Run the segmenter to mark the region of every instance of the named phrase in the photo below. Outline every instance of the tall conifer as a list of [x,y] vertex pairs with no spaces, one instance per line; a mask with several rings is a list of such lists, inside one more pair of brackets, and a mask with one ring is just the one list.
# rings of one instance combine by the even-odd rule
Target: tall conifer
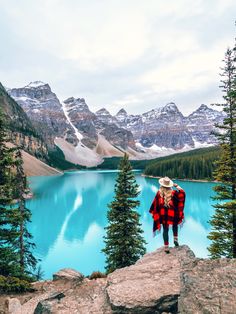
[[27,183],[23,168],[23,162],[21,152],[18,148],[10,148],[6,145],[7,139],[6,127],[3,114],[0,109],[0,275],[20,277],[24,277],[30,273],[29,271],[35,268],[37,262],[31,252],[31,249],[34,244],[30,242],[31,236],[26,227],[27,224],[30,220],[30,211],[25,208],[25,194]]
[[224,66],[222,69],[222,91],[223,89],[225,103],[221,105],[225,114],[225,118],[222,125],[216,125],[219,131],[216,135],[219,139],[221,150],[221,156],[216,164],[215,179],[221,182],[215,187],[216,195],[215,199],[219,201],[215,206],[215,213],[210,221],[212,229],[208,237],[212,242],[208,249],[212,258],[225,257],[236,258],[236,65],[235,50],[228,49],[225,55]]
[[15,173],[16,171],[15,180],[15,196],[17,203],[16,213],[15,218],[15,225],[17,228],[18,233],[17,250],[19,258],[19,264],[21,268],[21,272],[25,274],[30,274],[35,268],[37,263],[36,259],[31,252],[35,245],[32,241],[32,236],[29,232],[26,225],[30,222],[31,214],[30,210],[26,208],[25,200],[27,188],[27,181],[26,177],[24,173],[22,155],[21,151],[18,147],[15,152],[15,168],[16,166]]
[[6,130],[6,126],[4,122],[4,117],[2,112],[0,108],[0,275],[4,275],[7,276],[11,275],[13,276],[20,273],[19,265],[17,259],[16,253],[14,249],[15,242],[17,235],[16,229],[11,225],[12,219],[12,213],[11,211],[12,201],[14,197],[14,175],[12,171],[14,164],[14,149],[8,148],[6,145],[7,137]]
[[134,174],[133,174],[131,165],[126,154],[119,164],[119,172],[116,180],[114,200],[108,205],[109,209],[107,214],[108,220],[108,226],[106,227],[105,246],[103,251],[106,255],[106,269],[108,274],[116,269],[134,264],[146,251],[145,246],[145,241],[142,235],[143,231],[139,222],[140,216],[136,209],[139,206],[140,202],[136,199],[139,194],[139,187],[136,182]]

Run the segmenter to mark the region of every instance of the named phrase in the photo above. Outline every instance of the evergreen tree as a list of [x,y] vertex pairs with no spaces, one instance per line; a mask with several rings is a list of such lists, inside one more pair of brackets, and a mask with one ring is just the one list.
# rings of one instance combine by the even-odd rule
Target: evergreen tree
[[14,176],[12,172],[12,168],[14,165],[14,149],[6,147],[6,143],[7,139],[6,128],[4,121],[4,117],[2,112],[0,109],[0,275],[8,276],[11,275],[13,276],[20,273],[19,265],[17,261],[16,254],[14,248],[14,246],[17,235],[16,229],[11,224],[12,220],[11,209],[12,205],[12,201],[14,197]]
[[14,224],[17,229],[18,233],[17,248],[19,259],[19,264],[21,269],[21,273],[25,274],[29,274],[32,272],[29,270],[35,270],[37,262],[36,258],[33,255],[31,251],[35,246],[35,244],[31,242],[32,236],[27,229],[27,224],[30,222],[31,214],[30,210],[26,208],[25,204],[25,200],[26,192],[28,188],[27,185],[27,180],[23,168],[23,161],[21,151],[18,147],[15,152],[15,165],[16,169],[15,182],[15,197],[17,201],[17,207],[15,211],[15,222]]
[[215,206],[215,213],[210,221],[212,229],[208,237],[212,242],[208,249],[212,258],[225,257],[236,258],[236,65],[235,50],[228,49],[225,55],[224,64],[222,75],[222,91],[223,89],[225,103],[221,105],[226,116],[222,125],[217,125],[219,132],[215,135],[218,137],[222,151],[220,159],[216,163],[215,177],[220,183],[215,187],[216,195],[215,199],[219,201]]
[[106,270],[108,274],[116,269],[134,264],[146,252],[145,245],[146,243],[142,235],[143,231],[139,222],[140,216],[135,208],[141,203],[136,199],[139,194],[139,187],[136,182],[134,174],[133,174],[131,165],[126,154],[120,162],[119,167],[119,172],[116,180],[114,200],[108,205],[109,209],[107,215],[109,224],[106,228],[105,247],[102,251],[106,254]]
[[4,117],[0,109],[0,275],[7,276],[24,277],[29,274],[29,269],[34,268],[37,262],[30,251],[33,244],[28,240],[32,237],[27,230],[26,225],[30,218],[30,211],[25,208],[25,192],[27,184],[23,169],[23,163],[21,153],[18,148],[10,148],[6,145],[7,139],[6,126],[4,122]]

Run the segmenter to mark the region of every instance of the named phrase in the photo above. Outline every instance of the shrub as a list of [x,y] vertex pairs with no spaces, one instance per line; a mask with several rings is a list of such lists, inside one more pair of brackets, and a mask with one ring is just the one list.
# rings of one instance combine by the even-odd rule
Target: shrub
[[30,291],[31,292],[35,291],[31,285],[30,282],[14,277],[7,277],[0,275],[0,292],[1,294],[6,293],[18,293]]
[[92,273],[89,277],[90,280],[100,278],[106,278],[106,274],[103,273],[99,271],[96,271],[92,272]]

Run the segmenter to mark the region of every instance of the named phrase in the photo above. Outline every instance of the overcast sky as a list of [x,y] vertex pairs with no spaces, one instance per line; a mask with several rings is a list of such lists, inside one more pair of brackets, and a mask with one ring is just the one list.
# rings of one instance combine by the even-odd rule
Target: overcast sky
[[61,101],[71,96],[84,98],[93,112],[105,106],[113,115],[122,107],[130,113],[140,113],[164,105],[169,102],[175,102],[183,114],[188,114],[203,103],[208,104],[222,100],[219,87],[221,61],[227,48],[234,46],[236,11],[236,0],[87,0],[42,0],[38,1],[26,0],[0,0],[1,17],[0,22],[0,80],[6,87],[22,87],[35,80],[40,80],[48,83]]

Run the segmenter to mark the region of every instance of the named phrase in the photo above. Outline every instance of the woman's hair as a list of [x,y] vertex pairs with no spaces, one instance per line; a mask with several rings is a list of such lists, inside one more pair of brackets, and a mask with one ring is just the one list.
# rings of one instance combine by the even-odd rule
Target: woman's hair
[[169,203],[171,199],[172,195],[172,189],[168,187],[165,187],[161,186],[159,190],[160,191],[160,195],[163,199],[164,197],[164,202],[165,206],[169,207]]

